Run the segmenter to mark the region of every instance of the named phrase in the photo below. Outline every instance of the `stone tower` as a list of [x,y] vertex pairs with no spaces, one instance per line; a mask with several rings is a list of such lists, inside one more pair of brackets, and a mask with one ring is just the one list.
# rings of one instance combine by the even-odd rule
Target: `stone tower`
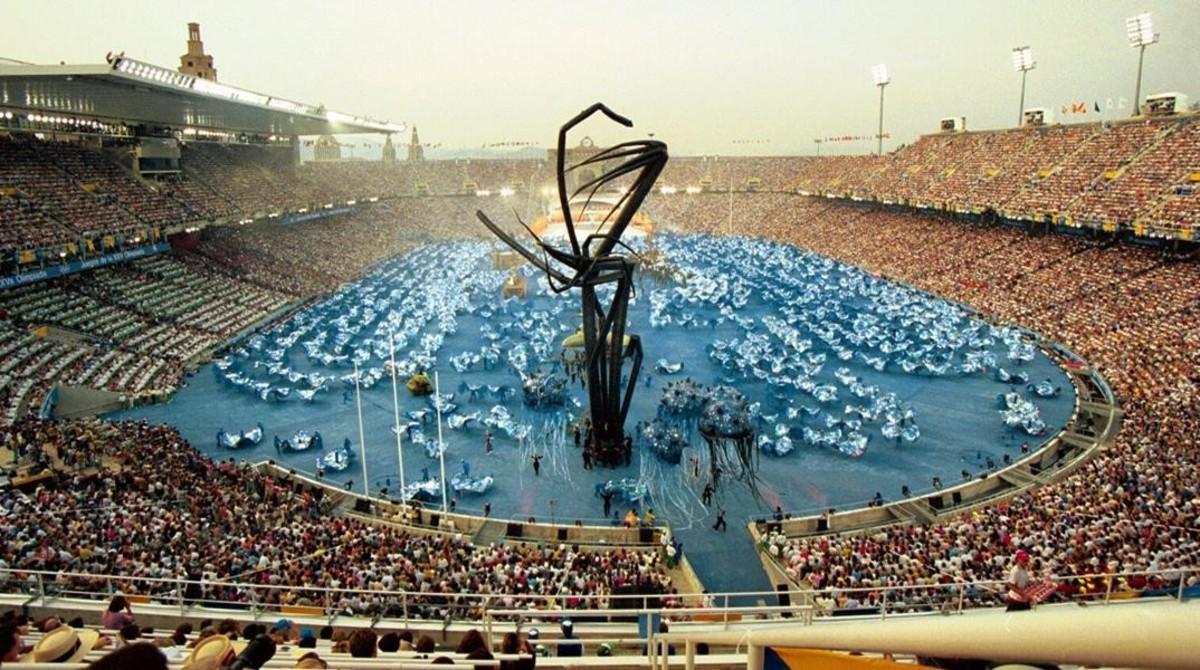
[[408,149],[407,159],[411,161],[414,160],[424,160],[423,148],[420,143],[416,126],[414,124],[412,131],[410,143]]
[[319,161],[336,161],[341,159],[340,143],[331,135],[320,135],[316,141],[314,149],[314,160]]
[[396,153],[395,148],[392,142],[392,138],[391,134],[386,134],[385,142],[382,148],[382,154],[381,158],[383,162],[396,162]]
[[181,62],[179,69],[181,73],[212,81],[217,81],[217,71],[213,66],[213,59],[211,55],[205,54],[198,23],[192,22],[188,24],[188,33],[187,52],[179,58]]

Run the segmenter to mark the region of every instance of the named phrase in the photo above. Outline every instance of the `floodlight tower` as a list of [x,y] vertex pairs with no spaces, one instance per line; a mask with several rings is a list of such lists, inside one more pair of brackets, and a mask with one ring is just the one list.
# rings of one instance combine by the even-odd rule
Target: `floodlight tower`
[[1026,87],[1026,79],[1028,71],[1036,68],[1036,63],[1033,59],[1031,47],[1027,46],[1020,46],[1012,50],[1013,63],[1016,70],[1021,72],[1022,76],[1020,102],[1018,120],[1018,127],[1022,125],[1023,121],[1024,103]]
[[890,76],[886,64],[878,64],[872,68],[872,72],[875,84],[879,87],[880,95],[879,118],[878,122],[877,147],[877,154],[882,156],[883,122],[884,98],[884,89],[890,82]]
[[1159,36],[1153,29],[1151,14],[1147,12],[1126,19],[1127,34],[1130,41],[1130,46],[1139,49],[1139,59],[1135,92],[1133,116],[1138,116],[1140,112],[1140,93],[1144,55],[1146,47],[1157,42]]

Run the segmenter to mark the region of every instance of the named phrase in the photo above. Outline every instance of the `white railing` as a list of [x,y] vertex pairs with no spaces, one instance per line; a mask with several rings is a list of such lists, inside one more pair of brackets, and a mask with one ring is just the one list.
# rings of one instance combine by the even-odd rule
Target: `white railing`
[[[641,614],[655,614],[680,622],[699,622],[729,626],[748,619],[793,619],[807,624],[821,617],[862,616],[881,619],[899,615],[928,613],[957,614],[975,608],[999,607],[1005,604],[1006,584],[999,580],[896,587],[812,590],[792,589],[785,592],[757,591],[708,594],[517,595],[477,593],[448,593],[296,586],[261,585],[234,581],[192,581],[179,579],[58,572],[10,570],[0,574],[0,598],[15,596],[25,604],[50,607],[60,599],[105,601],[116,593],[143,596],[153,603],[177,607],[181,616],[215,610],[251,612],[255,614],[310,611],[312,616],[328,618],[373,616],[377,619],[455,621],[517,621],[566,615],[577,620],[629,620]],[[1050,578],[1056,585],[1069,587],[1051,596],[1050,600],[1105,603],[1149,597],[1183,600],[1189,595],[1188,582],[1200,577],[1200,566],[1184,569],[1061,576]],[[1127,585],[1139,577],[1157,587],[1135,591]],[[284,592],[294,596],[286,607],[278,602]],[[347,602],[356,601],[358,609],[350,613]]]

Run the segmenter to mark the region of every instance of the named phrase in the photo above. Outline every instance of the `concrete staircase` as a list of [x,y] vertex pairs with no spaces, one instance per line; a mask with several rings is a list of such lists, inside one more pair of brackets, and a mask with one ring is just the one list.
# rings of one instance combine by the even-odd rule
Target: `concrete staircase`
[[936,519],[934,513],[920,500],[909,499],[897,503],[889,507],[889,511],[899,519],[906,521],[914,521],[925,524],[932,524]]
[[485,546],[502,541],[506,538],[507,522],[497,520],[487,520],[472,537],[471,543],[480,546]]
[[59,396],[54,412],[55,418],[74,418],[99,415],[122,408],[121,393],[93,388],[60,384],[58,388]]

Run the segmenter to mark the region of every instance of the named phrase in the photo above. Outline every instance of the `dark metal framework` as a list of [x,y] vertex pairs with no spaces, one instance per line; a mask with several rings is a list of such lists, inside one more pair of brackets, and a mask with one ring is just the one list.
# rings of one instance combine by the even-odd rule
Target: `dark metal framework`
[[[570,130],[597,112],[626,127],[632,127],[632,121],[619,115],[600,102],[580,112],[560,128],[558,139],[557,190],[571,249],[560,249],[543,242],[518,216],[518,220],[532,236],[540,254],[523,245],[479,211],[476,216],[496,236],[546,274],[552,290],[559,294],[578,287],[581,293],[587,381],[591,416],[592,440],[587,446],[595,462],[614,466],[629,457],[624,426],[643,357],[639,336],[624,333],[637,255],[619,239],[653,187],[668,160],[667,144],[654,140],[638,140],[621,143],[597,153],[569,168],[566,164],[566,138]],[[587,191],[584,212],[597,192],[630,174],[633,180],[615,204],[611,205],[598,229],[580,242],[570,207],[571,198]],[[601,164],[612,160],[618,164],[589,180],[568,195],[565,173],[588,165]],[[602,305],[596,289],[609,284],[616,286],[609,306]],[[627,381],[623,382],[622,370],[626,356],[633,358]],[[634,257],[613,252],[619,245]]]

